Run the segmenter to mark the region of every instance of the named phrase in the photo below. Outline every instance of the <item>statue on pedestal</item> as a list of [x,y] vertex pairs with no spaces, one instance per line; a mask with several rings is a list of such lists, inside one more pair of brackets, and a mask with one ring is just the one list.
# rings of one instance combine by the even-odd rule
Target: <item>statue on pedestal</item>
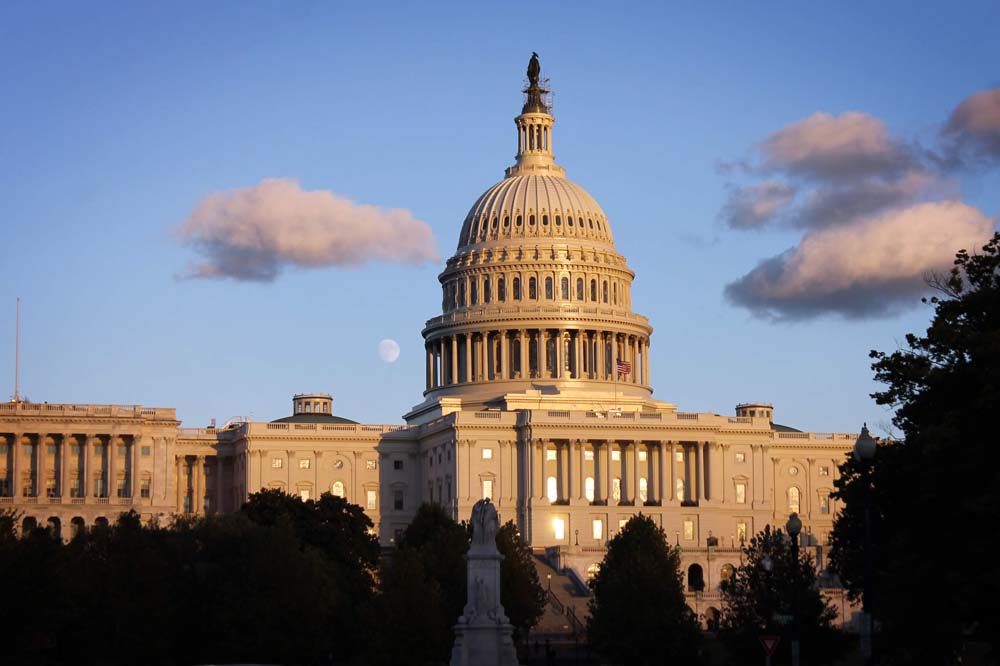
[[455,642],[452,653],[451,666],[518,666],[517,658],[512,638],[512,628],[500,602],[500,563],[503,558],[496,547],[496,534],[499,527],[499,521],[496,509],[488,498],[475,503],[471,516],[472,542],[466,558],[468,587],[467,602],[455,628]]

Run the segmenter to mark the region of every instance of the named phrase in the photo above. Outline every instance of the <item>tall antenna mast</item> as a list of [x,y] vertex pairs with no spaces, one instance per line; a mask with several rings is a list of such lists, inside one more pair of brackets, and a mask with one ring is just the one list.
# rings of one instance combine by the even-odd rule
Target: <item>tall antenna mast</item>
[[19,395],[19,342],[20,320],[20,298],[17,296],[16,303],[16,322],[15,345],[15,382],[13,400],[14,404],[20,402]]

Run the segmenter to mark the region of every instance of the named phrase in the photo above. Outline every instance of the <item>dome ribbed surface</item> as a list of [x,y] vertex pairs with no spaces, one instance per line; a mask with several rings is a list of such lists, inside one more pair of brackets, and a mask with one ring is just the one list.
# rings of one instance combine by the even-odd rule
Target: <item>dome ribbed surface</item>
[[582,239],[613,244],[613,239],[603,209],[586,190],[564,177],[547,175],[529,174],[509,177],[490,187],[472,206],[463,225],[458,245],[459,249],[484,242],[511,239]]

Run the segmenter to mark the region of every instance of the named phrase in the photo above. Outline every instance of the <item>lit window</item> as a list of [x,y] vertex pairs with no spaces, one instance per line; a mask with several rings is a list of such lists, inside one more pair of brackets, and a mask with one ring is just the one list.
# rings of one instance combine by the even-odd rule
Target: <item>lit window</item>
[[378,465],[376,460],[366,460],[366,470],[371,471],[377,470]]
[[547,480],[547,497],[550,502],[555,502],[558,498],[558,488],[557,481],[555,476],[550,476]]
[[747,541],[747,522],[737,522],[737,540],[742,543]]
[[800,492],[798,488],[793,486],[789,489],[787,494],[788,498],[788,508],[789,512],[799,513],[800,507]]
[[675,452],[675,461],[678,462],[684,462],[684,452],[679,450]]
[[735,453],[735,462],[738,463],[745,463],[746,459],[746,457],[745,453],[740,452],[736,452],[738,453]]
[[[150,498],[151,479],[142,479],[140,487],[140,494],[141,498]],[[77,481],[77,487],[80,481]]]
[[393,466],[394,470],[402,470],[403,468],[403,460],[394,460],[393,462]]
[[493,458],[493,452],[491,448],[484,448],[482,451],[482,459],[489,460]]
[[553,449],[548,449],[546,452],[546,461],[555,461],[557,458],[557,452]]
[[611,452],[611,460],[614,461],[620,461],[621,459],[621,452],[616,450]]
[[742,482],[738,482],[735,487],[736,493],[736,503],[742,504],[746,503],[746,483]]
[[332,484],[331,492],[334,496],[343,498],[345,495],[345,487],[343,482],[337,481]]
[[593,461],[594,459],[594,451],[592,450],[586,450],[584,453],[584,457],[585,461]]
[[694,523],[693,519],[688,518],[683,520],[683,538],[686,540],[694,540]]
[[141,449],[141,456],[143,457],[147,457],[151,455],[151,447],[147,446],[142,446]]
[[621,498],[621,482],[620,478],[612,478],[612,498],[614,502],[620,502]]
[[639,462],[646,462],[647,460],[647,452],[643,450],[638,451],[638,456]]
[[366,509],[371,510],[376,509],[377,505],[377,492],[374,490],[366,490]]
[[402,490],[395,490],[393,493],[393,507],[395,511],[402,511],[404,508],[404,494]]
[[561,279],[561,298],[564,300],[570,300],[570,295],[569,280],[566,276]]
[[619,519],[618,524],[618,528],[619,532],[623,530],[628,521],[627,517],[622,519]]
[[279,469],[283,467],[283,459],[281,458],[273,458],[272,461],[272,468]]
[[647,496],[648,486],[646,478],[639,478],[639,499],[642,503],[647,501]]
[[303,489],[299,489],[299,493],[300,497],[303,501],[308,501],[310,498],[310,490],[306,488],[301,488]]
[[493,496],[493,480],[489,479],[484,479],[482,483],[482,499],[491,499]]
[[303,459],[299,461],[299,465],[300,469],[310,469],[311,467],[311,459]]
[[594,519],[592,522],[592,528],[593,538],[600,541],[603,537],[603,521],[599,519]]
[[684,501],[685,497],[684,498],[685,493],[684,480],[679,478],[675,481],[675,496],[678,501]]
[[819,476],[829,476],[830,474],[830,468],[827,466],[820,466],[818,472]]
[[559,541],[564,540],[565,536],[565,521],[561,518],[554,518],[553,521],[553,530],[554,540]]
[[585,496],[588,501],[593,502],[595,497],[595,481],[593,477],[587,477],[585,480]]
[[830,514],[830,498],[827,494],[820,495],[820,514]]

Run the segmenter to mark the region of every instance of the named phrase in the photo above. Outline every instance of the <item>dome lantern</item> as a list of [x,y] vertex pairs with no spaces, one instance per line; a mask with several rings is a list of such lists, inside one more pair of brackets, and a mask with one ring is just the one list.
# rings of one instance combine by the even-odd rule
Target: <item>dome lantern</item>
[[521,114],[515,118],[518,146],[515,165],[507,168],[505,173],[506,177],[533,173],[565,176],[565,169],[555,164],[552,148],[552,130],[555,118],[551,115],[551,105],[549,100],[550,90],[547,86],[547,80],[540,83],[539,77],[540,69],[537,53],[533,53],[527,71],[529,86],[522,91],[526,96]]

